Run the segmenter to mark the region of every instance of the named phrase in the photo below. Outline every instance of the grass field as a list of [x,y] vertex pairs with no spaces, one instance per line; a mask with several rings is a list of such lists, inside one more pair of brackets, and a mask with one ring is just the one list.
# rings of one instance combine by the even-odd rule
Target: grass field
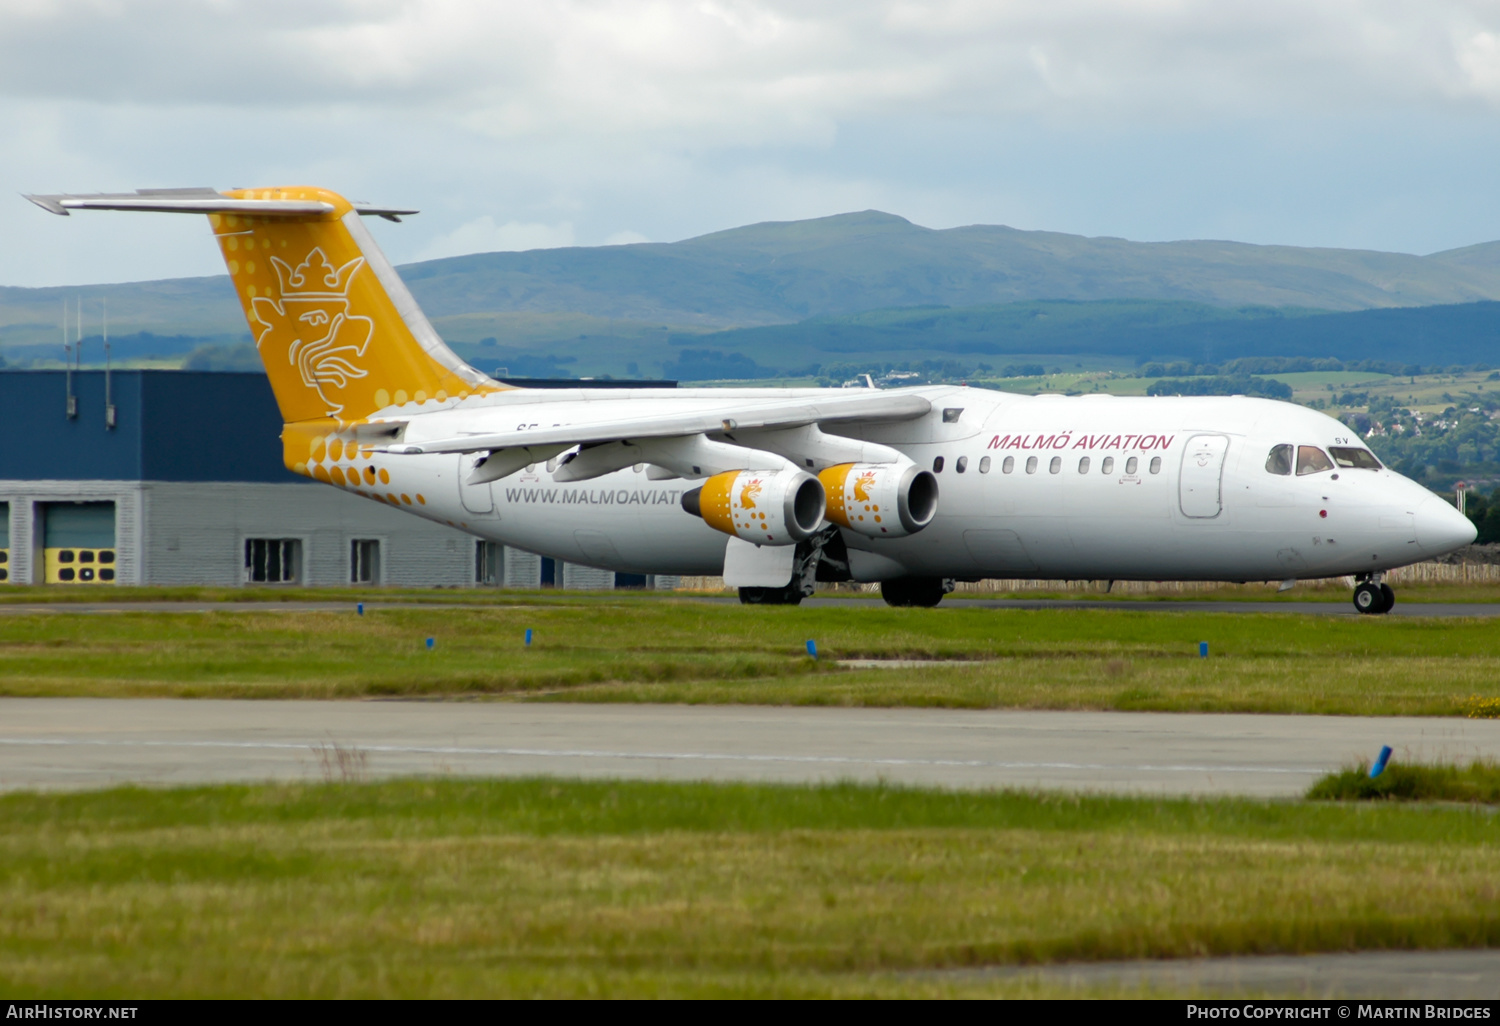
[[1218,954],[1489,946],[1500,942],[1500,858],[1492,816],[1464,809],[951,793],[842,785],[814,787],[519,780],[229,787],[0,796],[0,994],[33,997],[675,995],[902,995],[1036,992],[1037,985],[917,972],[989,964]]
[[1376,778],[1369,777],[1369,764],[1349,768],[1320,780],[1308,794],[1315,799],[1370,801],[1434,801],[1500,804],[1500,765],[1492,761],[1476,760],[1466,764],[1409,764],[1397,759]]
[[[0,695],[245,697],[482,696],[552,700],[1233,711],[1353,714],[1489,715],[1500,695],[1500,620],[1472,618],[1333,618],[1273,611],[1262,614],[1165,613],[1131,602],[1084,610],[994,610],[959,604],[936,610],[891,609],[877,603],[788,609],[645,597],[531,599],[519,596],[501,605],[315,612],[252,608],[205,612],[117,612],[81,615],[14,613],[0,616]],[[914,660],[932,665],[850,669],[838,660]],[[808,639],[816,640],[820,659],[806,657]],[[1209,642],[1210,658],[1197,657],[1201,641]]]

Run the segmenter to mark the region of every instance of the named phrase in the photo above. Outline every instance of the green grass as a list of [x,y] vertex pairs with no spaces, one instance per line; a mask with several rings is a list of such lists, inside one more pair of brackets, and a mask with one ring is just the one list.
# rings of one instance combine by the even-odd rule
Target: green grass
[[1407,764],[1397,756],[1377,778],[1369,778],[1369,763],[1323,777],[1309,790],[1309,797],[1315,799],[1349,801],[1392,800],[1401,801],[1437,801],[1500,804],[1500,765],[1493,761],[1476,760],[1468,764]]
[[252,587],[194,586],[12,585],[0,584],[0,605],[96,604],[160,602],[260,604],[269,605],[316,602],[337,603],[352,608],[360,601],[410,604],[454,604],[499,605],[533,602],[558,595],[555,591],[522,591],[470,588]]
[[237,786],[0,797],[0,994],[44,997],[279,997],[885,995],[1038,993],[1039,983],[908,974],[914,971],[1014,963],[1227,954],[1490,946],[1500,942],[1500,859],[1492,817],[1460,809],[941,792],[858,785],[790,786],[617,782],[444,781],[308,786]]
[[[891,609],[876,602],[787,609],[677,599],[519,598],[513,604],[376,609],[367,613],[242,608],[224,612],[13,613],[0,616],[0,695],[244,697],[487,696],[552,700],[1233,711],[1460,716],[1500,706],[1500,620],[1475,618],[1332,618],[1270,611],[1256,614],[1160,613],[1133,603],[1081,610],[994,610],[960,604],[936,610]],[[845,659],[918,660],[926,666],[853,670],[838,664]],[[817,640],[820,660],[806,658],[805,641]],[[1198,642],[1209,641],[1211,658],[1198,659]]]

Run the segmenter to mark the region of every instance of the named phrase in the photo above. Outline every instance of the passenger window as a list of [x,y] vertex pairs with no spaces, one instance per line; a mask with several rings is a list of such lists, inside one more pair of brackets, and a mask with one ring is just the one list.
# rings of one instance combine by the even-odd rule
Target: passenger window
[[1317,446],[1303,445],[1298,447],[1297,470],[1297,476],[1303,476],[1333,470],[1333,464],[1325,453]]
[[960,456],[955,463],[955,472],[959,474],[965,473],[968,463],[967,456]]
[[1151,458],[1149,466],[1149,472],[1154,475],[1159,474],[1162,464],[1161,456]]
[[1007,456],[1004,460],[1002,466],[1002,472],[1005,474],[1011,474],[1013,471],[1015,462],[1013,457]]
[[1051,460],[1049,466],[1049,473],[1054,474],[1058,474],[1061,469],[1062,461],[1061,457],[1054,456]]
[[1080,459],[1078,467],[1078,472],[1081,474],[1087,474],[1090,466],[1090,458],[1086,456]]
[[1106,475],[1112,474],[1114,469],[1114,457],[1107,457],[1103,459],[1101,466],[1101,472]]
[[934,473],[941,473],[944,466],[944,457],[940,456],[934,458],[932,469]]
[[1125,473],[1128,475],[1134,475],[1137,473],[1138,465],[1138,458],[1134,457],[1129,457],[1126,462]]
[[1288,444],[1274,446],[1270,451],[1265,464],[1266,471],[1273,474],[1282,475],[1290,475],[1292,471],[1292,455],[1293,447]]
[[991,459],[988,455],[981,458],[978,469],[981,474],[985,474],[989,473],[991,466]]
[[1037,468],[1038,460],[1036,456],[1032,456],[1027,458],[1026,469],[1026,474],[1034,474]]
[[1354,447],[1331,447],[1329,451],[1337,465],[1342,468],[1369,469],[1376,470],[1381,469],[1382,465],[1374,455],[1366,449]]

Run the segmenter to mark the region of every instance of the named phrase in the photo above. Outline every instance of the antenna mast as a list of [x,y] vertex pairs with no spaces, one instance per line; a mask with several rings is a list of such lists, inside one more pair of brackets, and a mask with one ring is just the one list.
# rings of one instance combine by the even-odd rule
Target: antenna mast
[[117,418],[116,408],[112,401],[112,380],[111,351],[108,336],[107,309],[107,296],[101,300],[102,308],[102,335],[106,366],[105,371],[105,424],[107,431],[116,428]]
[[68,330],[67,306],[65,296],[62,300],[62,331],[65,356],[66,388],[67,388],[66,411],[67,418],[74,420],[77,416],[77,399],[73,391],[73,355]]

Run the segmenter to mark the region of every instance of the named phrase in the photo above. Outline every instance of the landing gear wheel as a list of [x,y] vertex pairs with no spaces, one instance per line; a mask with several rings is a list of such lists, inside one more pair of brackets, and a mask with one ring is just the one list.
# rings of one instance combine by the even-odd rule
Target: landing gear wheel
[[1362,614],[1375,615],[1386,613],[1395,603],[1394,593],[1387,586],[1366,581],[1358,585],[1353,594],[1353,601],[1356,611]]
[[783,588],[745,587],[739,588],[739,596],[741,604],[784,605],[798,606],[803,599],[801,588],[794,585]]
[[885,581],[881,583],[881,592],[884,600],[888,605],[896,607],[936,607],[948,589],[942,578],[918,578],[912,577]]

